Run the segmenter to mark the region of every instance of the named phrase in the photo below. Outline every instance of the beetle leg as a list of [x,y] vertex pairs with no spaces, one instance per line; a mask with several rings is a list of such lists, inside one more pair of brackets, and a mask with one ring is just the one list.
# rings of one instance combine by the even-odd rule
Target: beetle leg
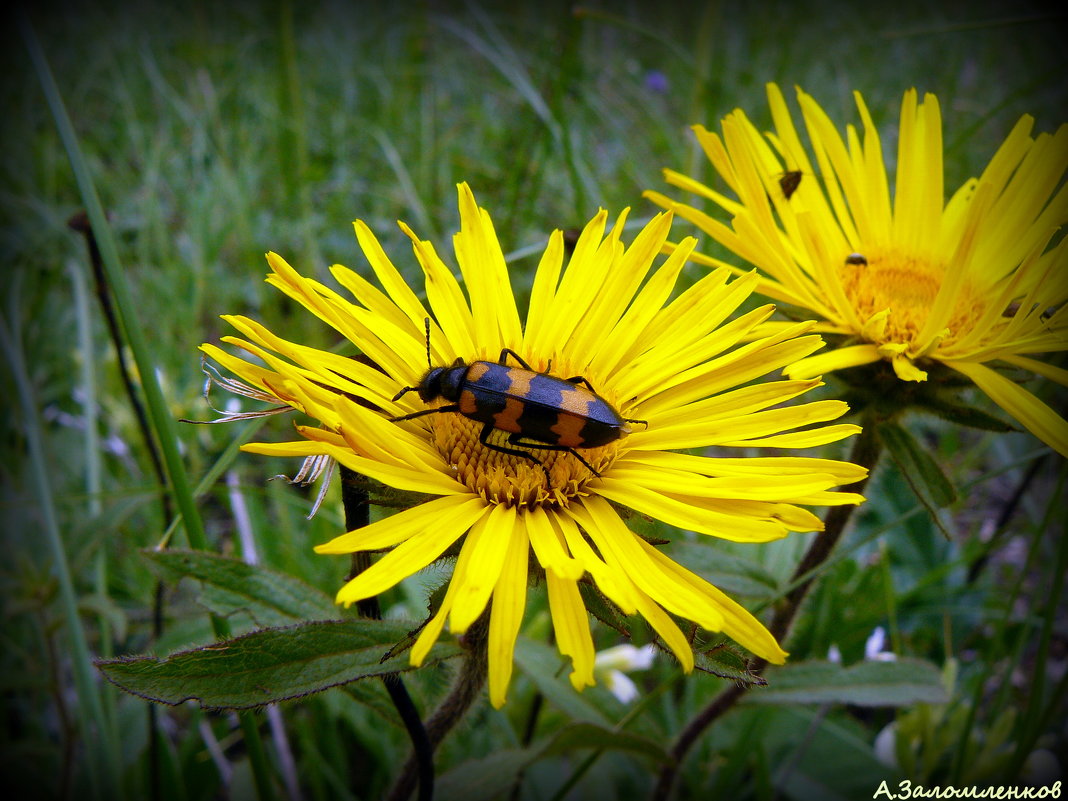
[[403,421],[413,419],[432,414],[446,412],[459,412],[459,406],[455,404],[431,409],[427,409],[404,415],[390,418],[391,422]]
[[596,390],[585,376],[574,376],[566,379],[567,382],[578,385],[583,384],[591,391],[596,393]]
[[647,430],[648,428],[648,421],[639,419],[627,418],[623,418],[625,422],[638,423],[643,424]]
[[513,350],[509,348],[503,348],[500,354],[498,362],[499,364],[506,365],[506,356],[510,354],[523,368],[529,371],[534,372],[530,366]]
[[[527,459],[544,468],[544,464],[532,454],[527,451],[523,450],[508,448],[498,444],[489,442],[488,439],[494,429],[493,425],[487,423],[480,432],[479,441],[488,448],[501,453],[512,455]],[[514,444],[513,439],[516,435],[512,434],[509,438],[509,442]]]
[[576,458],[596,476],[600,478],[600,473],[593,468],[575,448],[569,446],[549,444],[534,440],[524,439],[522,434],[514,433],[507,438],[510,444],[552,451],[567,452]]

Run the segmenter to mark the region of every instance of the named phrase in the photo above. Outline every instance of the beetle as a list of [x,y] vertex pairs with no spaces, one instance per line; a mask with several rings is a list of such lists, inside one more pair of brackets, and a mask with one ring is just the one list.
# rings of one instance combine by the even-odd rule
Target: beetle
[[[441,413],[458,413],[483,425],[478,441],[492,450],[526,459],[544,467],[541,461],[522,447],[567,452],[574,456],[596,476],[600,475],[576,449],[598,447],[611,443],[631,432],[627,424],[648,422],[622,417],[609,402],[597,394],[588,380],[581,376],[566,379],[533,370],[513,349],[503,348],[497,362],[481,360],[468,363],[459,358],[450,366],[432,367],[430,358],[429,323],[426,319],[428,369],[417,385],[404,388],[391,400],[396,401],[408,392],[416,391],[425,403],[441,398],[451,404],[391,418],[395,422]],[[508,447],[487,440],[494,430],[508,431]],[[509,356],[521,367],[507,365]]]

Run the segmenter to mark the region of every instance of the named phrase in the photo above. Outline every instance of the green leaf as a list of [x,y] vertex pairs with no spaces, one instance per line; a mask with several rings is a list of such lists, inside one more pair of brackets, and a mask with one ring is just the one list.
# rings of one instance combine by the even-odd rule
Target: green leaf
[[893,661],[866,661],[849,667],[826,661],[799,662],[766,671],[767,687],[747,694],[743,700],[748,703],[765,704],[807,703],[838,703],[862,706],[906,706],[918,703],[940,704],[949,701],[938,668],[929,662],[913,659],[900,659]]
[[905,428],[895,423],[884,423],[879,426],[878,432],[880,439],[887,448],[903,476],[923,503],[929,507],[946,507],[956,499],[956,491],[939,466],[930,455]]
[[763,686],[767,683],[764,678],[749,671],[746,658],[739,653],[728,638],[719,636],[714,644],[703,644],[699,641],[695,643],[694,656],[696,669],[719,677],[736,681],[749,685]]
[[240,560],[203,551],[170,549],[165,551],[147,550],[143,552],[154,565],[160,576],[166,580],[177,581],[185,577],[197,580],[202,586],[201,602],[214,613],[227,617],[241,611],[247,612],[260,627],[281,626],[303,621],[340,618],[338,607],[328,595],[292,576],[258,565],[250,565]]
[[[263,629],[240,637],[160,658],[152,656],[99,660],[96,664],[108,679],[126,691],[144,698],[172,705],[193,699],[206,708],[243,709],[299,697],[370,676],[409,670],[410,666],[405,656],[381,660],[387,649],[414,626],[408,621],[358,619],[339,621],[318,621],[282,628]],[[459,654],[458,646],[439,641],[428,658],[432,663]]]
[[767,754],[780,754],[781,760],[774,767],[771,779],[774,790],[766,796],[794,801],[851,801],[862,798],[871,798],[880,780],[885,779],[893,786],[901,777],[898,770],[880,763],[874,754],[868,732],[856,726],[854,721],[824,715],[814,707],[784,706],[773,708],[762,707],[746,711],[759,715],[762,723],[760,746]]
[[630,631],[625,618],[619,611],[615,605],[609,601],[593,583],[584,581],[578,583],[579,592],[583,600],[584,605],[589,612],[602,623],[618,632],[624,636],[630,636]]

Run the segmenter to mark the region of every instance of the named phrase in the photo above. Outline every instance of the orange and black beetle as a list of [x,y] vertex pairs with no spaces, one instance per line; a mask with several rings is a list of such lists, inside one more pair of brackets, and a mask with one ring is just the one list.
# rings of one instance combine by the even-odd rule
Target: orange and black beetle
[[[529,452],[489,442],[488,437],[495,428],[509,433],[509,445],[571,453],[595,475],[600,475],[575,449],[604,446],[629,433],[628,422],[646,422],[622,417],[611,404],[595,392],[586,378],[580,376],[566,379],[535,371],[513,350],[504,348],[497,362],[475,361],[469,364],[458,358],[450,367],[431,367],[416,386],[405,387],[392,400],[397,400],[409,391],[416,391],[425,403],[441,397],[451,404],[392,418],[401,421],[438,413],[456,412],[484,424],[478,440],[492,450],[527,459],[541,465],[541,461]],[[509,354],[521,367],[510,367],[505,363]],[[429,359],[429,324],[428,320],[428,363]]]

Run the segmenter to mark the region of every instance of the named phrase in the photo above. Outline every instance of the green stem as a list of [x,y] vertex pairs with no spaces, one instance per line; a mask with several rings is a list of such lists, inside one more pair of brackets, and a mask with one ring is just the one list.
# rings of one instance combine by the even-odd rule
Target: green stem
[[[823,532],[813,540],[794,573],[791,587],[773,617],[768,629],[779,642],[784,640],[808,592],[837,543],[841,538],[856,507],[852,505],[831,507],[826,516]],[[735,705],[745,694],[749,687],[735,684],[728,688],[690,720],[680,733],[670,751],[672,759],[661,771],[651,797],[652,801],[667,801],[684,758],[706,729]],[[866,421],[863,430],[854,441],[849,461],[868,469],[869,476],[850,487],[851,491],[862,493],[880,457],[881,449],[874,421]],[[750,672],[758,673],[766,667],[767,661],[757,657],[749,664]]]
[[[17,21],[68,157],[98,245],[108,284],[115,301],[115,309],[124,337],[134,357],[153,428],[164,459],[171,490],[183,522],[189,545],[194,549],[206,550],[208,545],[205,532],[179,451],[176,427],[159,384],[144,329],[137,323],[134,312],[136,308],[118,254],[118,249],[72,124],[50,67],[31,24],[24,14],[20,14]],[[256,787],[261,799],[271,801],[275,797],[267,760],[255,756],[264,752],[252,712],[244,712],[240,715],[253,768]],[[227,620],[212,615],[213,630],[217,638],[222,639],[231,635]],[[84,669],[88,671],[88,647],[76,655],[79,661],[84,656]],[[81,643],[85,645],[83,633]]]

